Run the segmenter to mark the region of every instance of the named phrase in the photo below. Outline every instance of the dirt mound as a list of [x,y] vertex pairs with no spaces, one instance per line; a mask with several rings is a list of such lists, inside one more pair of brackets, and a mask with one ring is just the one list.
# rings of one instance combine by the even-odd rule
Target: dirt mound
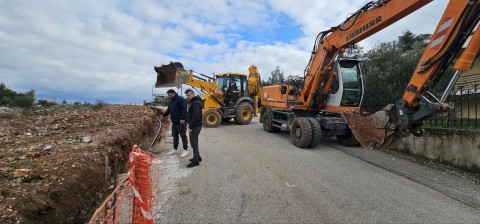
[[[130,106],[107,106],[97,110],[81,111],[72,111],[44,116],[22,116],[9,119],[0,119],[0,187],[0,223],[84,223],[105,195],[105,186],[110,186],[112,178],[105,182],[105,171],[111,176],[115,155],[119,158],[118,166],[122,168],[125,163],[132,145],[145,142],[144,149],[149,145],[147,139],[154,135],[159,126],[154,111],[146,107]],[[108,162],[107,167],[105,161],[107,157]]]

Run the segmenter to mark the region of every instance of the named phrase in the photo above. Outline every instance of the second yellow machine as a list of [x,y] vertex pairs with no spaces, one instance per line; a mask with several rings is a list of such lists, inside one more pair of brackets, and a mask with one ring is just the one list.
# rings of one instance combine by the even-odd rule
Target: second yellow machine
[[217,127],[220,123],[229,121],[233,118],[235,123],[243,125],[251,122],[253,116],[257,116],[258,97],[260,96],[260,76],[255,65],[249,66],[249,75],[233,72],[217,74],[213,77],[198,73],[194,74],[193,70],[185,70],[183,66],[180,62],[171,62],[170,64],[154,67],[157,74],[156,88],[180,86],[186,84],[202,92],[203,105],[203,122],[206,127]]

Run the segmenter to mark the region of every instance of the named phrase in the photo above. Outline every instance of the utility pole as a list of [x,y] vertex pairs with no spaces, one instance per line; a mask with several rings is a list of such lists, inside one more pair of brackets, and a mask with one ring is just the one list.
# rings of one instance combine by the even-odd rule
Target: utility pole
[[152,87],[152,98],[151,103],[153,106],[154,100],[154,90],[155,84],[153,84]]

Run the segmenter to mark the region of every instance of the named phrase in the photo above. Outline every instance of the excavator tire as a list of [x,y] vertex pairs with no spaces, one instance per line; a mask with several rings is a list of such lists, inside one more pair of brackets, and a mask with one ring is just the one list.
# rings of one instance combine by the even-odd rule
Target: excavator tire
[[353,134],[354,133],[349,132],[349,134],[344,135],[340,135],[336,136],[337,140],[341,145],[349,147],[360,146],[360,144]]
[[262,123],[263,123],[264,117],[267,111],[268,111],[266,107],[261,107],[259,117],[259,122]]
[[319,123],[315,118],[309,117],[307,118],[306,118],[310,123],[312,131],[312,140],[309,146],[307,147],[311,148],[314,148],[320,143],[321,139],[321,127]]
[[309,147],[312,141],[312,130],[310,122],[304,117],[298,117],[293,120],[290,130],[290,134],[292,143],[296,146],[300,148],[305,148]]
[[235,110],[235,118],[234,116],[235,123],[242,125],[249,124],[251,121],[253,117],[253,108],[251,104],[247,102],[242,102],[244,103],[240,103]]
[[263,125],[264,131],[271,133],[276,133],[280,132],[281,129],[272,125],[273,124],[273,120],[275,117],[272,111],[268,111],[264,113]]
[[221,115],[218,111],[214,110],[207,110],[203,115],[203,124],[207,127],[216,127],[222,122]]

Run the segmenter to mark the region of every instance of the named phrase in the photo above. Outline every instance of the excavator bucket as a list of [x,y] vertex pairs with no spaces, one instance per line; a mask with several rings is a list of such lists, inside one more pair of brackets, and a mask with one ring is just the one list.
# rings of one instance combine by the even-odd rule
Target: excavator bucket
[[376,149],[385,148],[391,146],[396,141],[395,136],[396,123],[392,122],[390,113],[386,110],[382,110],[372,114],[366,114],[355,112],[343,112],[342,115],[345,120],[350,128],[355,137],[361,145],[365,148],[372,149]]
[[156,71],[157,75],[157,80],[155,84],[156,89],[157,88],[166,87],[178,87],[187,82],[188,82],[190,77],[189,72],[184,69],[183,65],[179,62],[171,62],[170,64],[164,65],[157,67],[155,65],[154,70]]

